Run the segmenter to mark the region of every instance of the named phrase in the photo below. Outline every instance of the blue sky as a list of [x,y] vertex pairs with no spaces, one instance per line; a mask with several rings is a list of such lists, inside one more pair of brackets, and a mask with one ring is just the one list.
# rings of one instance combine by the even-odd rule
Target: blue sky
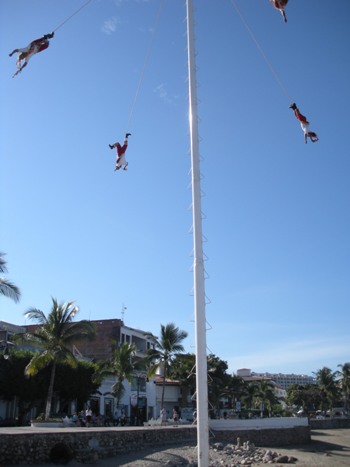
[[[189,333],[185,351],[194,352],[194,339],[192,251],[186,24],[185,0],[93,0],[66,22],[86,1],[80,0],[0,0],[1,104],[0,148],[1,250],[7,254],[8,278],[19,286],[23,295],[18,305],[3,296],[0,303],[0,320],[24,324],[24,311],[33,306],[49,312],[52,296],[61,301],[75,300],[80,309],[78,319],[120,319],[125,304],[124,324],[159,334],[160,324],[172,322]],[[231,372],[244,367],[255,371],[312,373],[326,365],[336,371],[337,365],[350,361],[349,325],[350,235],[349,200],[349,112],[350,96],[349,31],[350,1],[336,8],[331,0],[291,0],[287,7],[287,25],[267,0],[194,0],[200,137],[206,267],[206,294],[210,301],[206,309],[208,351],[227,361]],[[49,48],[32,58],[21,74],[13,79],[16,57],[9,58],[8,52],[58,28]],[[114,172],[115,153],[107,145],[123,138],[127,129],[132,133],[127,154],[129,171]],[[321,140],[305,145],[302,131],[289,106],[294,100]],[[255,44],[236,11],[236,4],[257,40]],[[273,69],[264,60],[257,45],[261,47]]]

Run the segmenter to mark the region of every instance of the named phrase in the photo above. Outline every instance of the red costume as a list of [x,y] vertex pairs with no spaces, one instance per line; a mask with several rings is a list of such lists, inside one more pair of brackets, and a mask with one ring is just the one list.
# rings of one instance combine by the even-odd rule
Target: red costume
[[[44,36],[31,42],[26,48],[16,49],[9,54],[10,58],[14,53],[19,53],[16,64],[18,69],[14,76],[15,76],[27,65],[29,60],[33,55],[42,51],[49,47],[49,39],[54,38],[54,31],[53,33],[44,35]],[[23,65],[20,63],[24,60]]]
[[270,0],[273,4],[275,9],[279,10],[284,20],[284,22],[288,22],[287,21],[286,15],[284,9],[286,6],[288,2],[288,0]]
[[294,102],[293,104],[289,107],[293,109],[295,117],[300,121],[301,127],[304,133],[304,139],[306,144],[308,136],[312,142],[317,142],[319,139],[316,133],[311,131],[310,132],[309,125],[310,125],[306,117],[300,113],[299,109],[298,108]]
[[110,149],[116,148],[117,150],[117,157],[115,170],[119,170],[122,166],[124,166],[123,170],[127,170],[128,162],[126,162],[125,155],[128,145],[128,138],[131,134],[130,133],[126,133],[124,141],[122,146],[119,142],[114,143],[113,145],[109,145]]

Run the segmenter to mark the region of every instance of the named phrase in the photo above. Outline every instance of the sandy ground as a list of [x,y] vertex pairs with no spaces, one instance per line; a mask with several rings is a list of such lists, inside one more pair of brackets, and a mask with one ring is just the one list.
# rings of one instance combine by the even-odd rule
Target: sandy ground
[[[283,455],[291,456],[297,459],[294,464],[296,467],[337,467],[350,466],[350,429],[335,429],[331,430],[313,430],[311,433],[311,444],[289,447],[272,449]],[[94,466],[103,467],[116,467],[120,466],[129,467],[160,467],[165,466],[172,467],[189,465],[193,467],[197,465],[197,456],[198,454],[196,446],[180,445],[182,446],[164,446],[164,448],[148,449],[127,454],[121,454],[116,457],[100,460],[93,463]],[[215,451],[210,448],[210,466],[232,467],[239,464],[232,463],[232,458],[221,451]],[[83,464],[76,461],[69,461],[68,467],[82,467]],[[35,467],[51,467],[55,464],[41,464],[41,466],[32,466]],[[269,464],[263,463],[256,463],[252,466],[266,466]],[[275,463],[276,466],[291,465],[287,464]]]

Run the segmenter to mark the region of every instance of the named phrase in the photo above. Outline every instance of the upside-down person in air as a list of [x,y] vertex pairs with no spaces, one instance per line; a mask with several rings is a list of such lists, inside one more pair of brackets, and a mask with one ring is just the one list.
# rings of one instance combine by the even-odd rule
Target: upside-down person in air
[[288,2],[288,0],[269,0],[272,2],[275,9],[279,10],[283,18],[285,23],[287,22],[286,14],[284,10]]
[[[9,54],[10,58],[14,53],[18,53],[18,56],[16,64],[17,66],[17,70],[13,77],[23,70],[23,68],[27,66],[28,62],[32,56],[48,48],[50,43],[49,44],[49,39],[51,39],[55,36],[53,31],[51,34],[47,34],[38,39],[31,42],[26,48],[15,49]],[[23,60],[23,65],[22,63]]]
[[304,139],[306,144],[308,136],[312,142],[317,142],[319,139],[316,133],[311,131],[309,127],[310,125],[308,121],[305,116],[301,114],[296,104],[294,102],[290,107],[294,112],[296,118],[300,121],[301,127],[304,133]]
[[125,158],[125,154],[128,146],[128,138],[131,134],[130,133],[126,133],[123,144],[122,146],[119,142],[117,142],[111,145],[109,144],[110,149],[112,149],[116,148],[117,150],[117,155],[115,171],[120,170],[123,166],[123,170],[127,170],[128,163]]

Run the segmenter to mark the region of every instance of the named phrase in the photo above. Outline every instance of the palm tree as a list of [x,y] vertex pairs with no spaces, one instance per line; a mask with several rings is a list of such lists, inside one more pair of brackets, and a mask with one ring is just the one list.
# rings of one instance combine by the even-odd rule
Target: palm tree
[[265,407],[270,414],[272,405],[278,402],[278,400],[275,394],[273,384],[269,381],[264,380],[260,380],[255,386],[255,404],[260,407],[262,417]]
[[78,308],[71,302],[60,304],[52,297],[52,309],[46,317],[42,310],[31,308],[24,314],[26,318],[37,321],[39,325],[38,329],[31,335],[26,335],[26,339],[41,349],[34,355],[25,369],[25,374],[29,376],[34,376],[42,369],[51,364],[51,373],[46,405],[45,420],[50,417],[55,375],[57,363],[61,363],[66,364],[74,368],[77,366],[77,359],[73,354],[69,347],[75,340],[83,338],[91,338],[95,335],[95,330],[91,322],[84,320],[73,324],[73,320],[78,312]]
[[116,407],[118,407],[125,390],[123,382],[124,380],[133,381],[133,373],[137,366],[137,359],[135,362],[136,348],[135,344],[129,344],[124,342],[114,350],[112,360],[102,367],[100,373],[101,376],[111,375],[116,377],[116,381],[112,388],[112,392],[116,400]]
[[241,397],[242,403],[244,404],[245,408],[250,409],[253,407],[253,402],[256,392],[256,386],[252,383],[247,383],[244,387],[244,391]]
[[221,399],[226,393],[225,389],[229,381],[230,377],[226,372],[228,368],[227,362],[222,360],[214,354],[209,354],[207,357],[208,385],[208,400],[210,407],[210,413],[220,413],[220,403]]
[[246,392],[247,383],[243,379],[241,376],[235,375],[229,375],[227,383],[225,387],[224,394],[231,402],[231,407],[236,410],[237,402],[242,402],[243,397],[245,396]]
[[188,354],[179,354],[173,359],[171,367],[168,369],[170,370],[168,375],[171,379],[179,381],[181,389],[181,401],[180,403],[181,407],[188,407],[188,403],[189,395],[195,391],[196,384],[195,365],[195,354]]
[[348,412],[349,407],[350,393],[350,362],[348,362],[343,364],[339,364],[338,367],[341,368],[341,371],[337,371],[336,374],[339,378],[338,382],[339,384],[344,397],[344,406],[345,412]]
[[[2,295],[12,299],[17,303],[19,301],[20,297],[20,291],[18,287],[16,285],[2,277],[0,277],[0,295]],[[3,273],[7,273],[6,261],[5,261],[4,257],[4,253],[0,252],[0,272]]]
[[[164,406],[165,384],[173,358],[177,356],[177,355],[185,350],[181,342],[188,336],[187,332],[176,327],[174,323],[170,323],[166,325],[161,325],[161,333],[160,338],[155,340],[155,349],[148,349],[148,357],[151,363],[150,375],[154,374],[158,368],[161,368],[163,381],[162,387],[161,410]],[[153,338],[155,337],[151,334],[147,334]]]
[[316,378],[316,382],[322,394],[323,398],[322,405],[322,409],[332,409],[334,401],[338,398],[338,389],[336,383],[336,372],[332,372],[330,368],[324,367],[315,373]]

